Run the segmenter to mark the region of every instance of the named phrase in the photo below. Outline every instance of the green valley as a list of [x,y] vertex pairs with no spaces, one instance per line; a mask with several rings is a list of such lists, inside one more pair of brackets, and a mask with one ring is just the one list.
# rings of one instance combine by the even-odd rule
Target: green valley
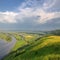
[[55,59],[59,60],[60,58],[60,36],[52,33],[43,34],[31,33],[9,33],[11,34],[15,37],[17,41],[14,47],[11,51],[11,53],[10,53],[3,58],[3,60],[55,60]]

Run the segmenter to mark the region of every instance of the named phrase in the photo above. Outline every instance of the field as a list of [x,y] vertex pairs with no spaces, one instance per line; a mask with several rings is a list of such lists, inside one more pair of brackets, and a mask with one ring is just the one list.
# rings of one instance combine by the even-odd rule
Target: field
[[49,34],[39,34],[33,33],[35,34],[31,33],[32,34],[28,33],[9,33],[11,34],[15,37],[17,41],[14,47],[11,51],[11,53],[10,53],[6,56],[2,59],[4,60],[60,60],[60,36],[59,35]]
[[7,41],[5,42],[10,42],[12,40],[10,36],[6,33],[0,32],[0,39]]

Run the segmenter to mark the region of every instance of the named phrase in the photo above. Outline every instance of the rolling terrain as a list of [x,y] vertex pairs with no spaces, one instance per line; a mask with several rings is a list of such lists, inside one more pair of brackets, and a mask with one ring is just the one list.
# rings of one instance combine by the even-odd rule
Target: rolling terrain
[[15,46],[12,50],[11,53],[4,57],[3,60],[59,60],[60,58],[60,36],[57,34],[52,34],[54,33],[44,35],[42,34],[33,34],[19,33],[21,34],[17,33],[12,34],[14,35],[17,41]]

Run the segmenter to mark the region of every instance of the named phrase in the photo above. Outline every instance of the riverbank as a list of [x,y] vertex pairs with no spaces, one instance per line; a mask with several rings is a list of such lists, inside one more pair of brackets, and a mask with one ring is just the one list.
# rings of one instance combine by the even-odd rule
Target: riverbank
[[10,60],[8,59],[12,60],[14,59],[15,60],[46,60],[53,59],[54,57],[54,60],[56,56],[56,59],[60,58],[60,36],[57,36],[53,35],[51,36],[47,36],[40,38],[42,39],[37,40],[32,44],[30,44],[26,46],[21,47],[15,51],[14,51],[3,59],[4,60]]
[[1,46],[0,49],[0,60],[5,56],[10,53],[12,49],[15,45],[16,41],[16,40],[12,35],[11,39],[13,39],[9,42],[5,43],[4,39],[3,41],[2,39],[2,43],[0,43],[5,45],[2,45],[4,46],[0,45]]
[[11,40],[11,35],[10,37],[8,33],[6,33],[0,32],[0,39],[2,39],[6,41],[7,42],[11,42],[12,38]]

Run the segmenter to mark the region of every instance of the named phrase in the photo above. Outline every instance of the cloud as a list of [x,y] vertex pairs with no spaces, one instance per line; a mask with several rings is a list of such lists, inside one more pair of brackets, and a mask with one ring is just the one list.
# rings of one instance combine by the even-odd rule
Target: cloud
[[[44,24],[45,23],[52,20],[52,19],[55,19],[55,18],[60,18],[60,12],[45,12],[44,10],[39,10],[39,12],[37,10],[39,16],[42,16],[39,18],[38,23]],[[40,12],[40,13],[39,13]]]
[[7,11],[5,12],[0,12],[0,22],[5,23],[16,23],[17,22],[15,18],[16,18],[17,13]]
[[47,1],[43,3],[43,7],[44,9],[48,9],[54,6],[57,1],[58,0],[48,0],[50,1],[46,0]]
[[[21,8],[19,7],[19,9],[18,10],[20,11],[20,14],[19,15],[21,15],[21,19],[20,20],[22,20],[24,23],[27,19],[29,20],[28,18],[31,18],[32,16],[35,16],[35,18],[38,16],[40,16],[34,21],[34,23],[36,22],[36,23],[38,23],[38,24],[43,24],[45,23],[52,20],[52,19],[54,19],[54,18],[59,18],[60,17],[60,12],[47,12],[47,10],[54,6],[54,5],[56,5],[56,2],[57,0],[50,0],[48,1],[48,0],[45,0],[45,2],[43,2],[44,0],[39,0],[37,1],[37,0],[27,0],[22,4],[23,8]],[[35,19],[32,19],[31,21]],[[40,2],[42,2],[40,3]],[[42,4],[41,4],[42,3]],[[19,17],[20,18],[20,17]]]
[[[23,2],[22,5],[18,7],[19,12],[10,12],[10,11],[6,11],[6,12],[0,12],[0,22],[2,22],[2,23],[19,23],[20,22],[21,23],[27,22],[27,19],[29,23],[30,21],[36,24],[44,24],[47,23],[48,21],[51,21],[52,19],[54,19],[54,18],[59,18],[60,17],[60,12],[48,12],[42,8],[48,8],[48,7],[52,7],[55,4],[56,0],[53,0],[53,3],[52,0],[49,0],[49,1],[47,0],[46,1],[48,1],[48,3],[44,2],[42,0],[39,0],[37,1],[37,0],[33,0],[33,1],[31,0]],[[52,2],[52,4],[50,4]],[[50,5],[48,6],[48,5]],[[32,18],[32,17],[34,17]],[[41,3],[40,2],[41,2]],[[34,4],[33,3],[34,3]],[[39,3],[40,3],[40,4]],[[44,5],[44,6],[43,6]],[[31,19],[31,20],[30,20]]]
[[[20,12],[19,13],[15,13],[15,12],[0,12],[0,22],[2,22],[2,23],[16,23],[19,21],[22,23],[25,22],[27,19],[31,21],[35,19],[35,21],[37,23],[43,24],[49,21],[49,20],[52,20],[53,18],[59,18],[60,17],[60,12],[47,12],[41,9],[36,9],[35,11],[33,8],[25,8],[25,9],[20,9]],[[34,19],[32,19],[32,16]],[[30,20],[31,17],[31,20]],[[28,19],[29,18],[29,19]],[[36,18],[36,19],[35,18]]]
[[[40,8],[38,8],[34,10],[34,8],[24,8],[24,9],[20,9],[19,19],[22,20],[24,23],[27,19],[30,20],[30,18],[32,18],[32,16],[36,16],[34,18],[36,18],[38,16],[38,18],[35,20],[36,23],[38,23],[38,24],[43,24],[55,18],[59,18],[60,17],[60,12],[46,12],[46,11]],[[32,21],[33,19],[31,21]],[[29,19],[28,19],[29,18]],[[26,19],[26,20],[25,19]]]

